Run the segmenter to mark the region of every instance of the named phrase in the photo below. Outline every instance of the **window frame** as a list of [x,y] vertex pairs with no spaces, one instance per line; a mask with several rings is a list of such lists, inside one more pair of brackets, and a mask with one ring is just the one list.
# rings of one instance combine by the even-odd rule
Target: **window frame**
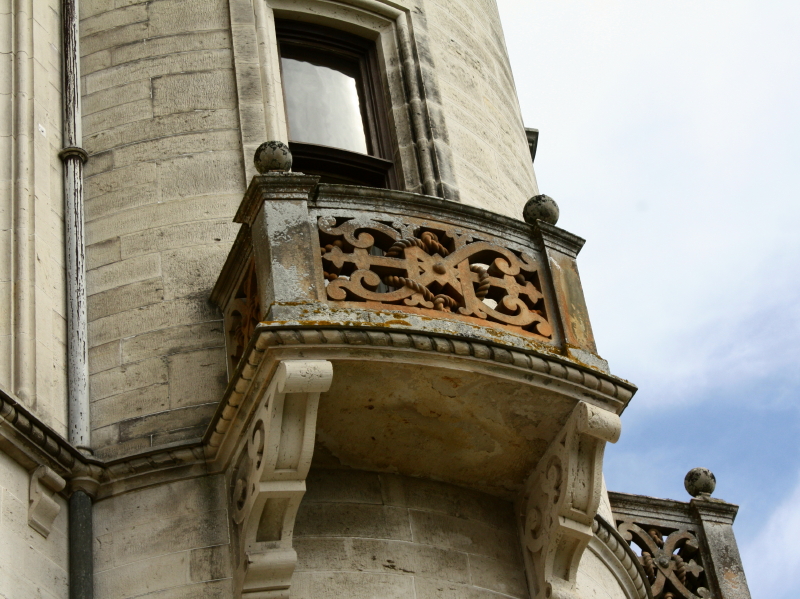
[[[323,145],[291,140],[288,115],[286,120],[290,148],[293,154],[295,167],[298,171],[319,175],[331,182],[397,189],[398,185],[394,162],[394,141],[390,128],[376,46],[374,41],[335,29],[307,22],[275,18],[275,26],[279,59],[295,57],[304,53],[325,55],[325,62],[332,63],[339,62],[357,73],[356,82],[361,108],[368,154]],[[285,105],[285,89],[282,84]],[[283,74],[281,65],[281,78],[283,82]]]

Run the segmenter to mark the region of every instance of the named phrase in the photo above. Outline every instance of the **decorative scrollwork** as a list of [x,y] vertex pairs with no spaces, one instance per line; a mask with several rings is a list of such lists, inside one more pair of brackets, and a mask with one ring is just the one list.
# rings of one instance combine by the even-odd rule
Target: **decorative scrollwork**
[[516,328],[550,339],[553,333],[546,315],[537,262],[530,254],[478,238],[477,234],[439,223],[410,224],[401,222],[383,222],[368,218],[321,216],[319,222],[322,262],[329,300],[367,302],[414,307],[456,314]]
[[261,311],[259,299],[257,278],[254,258],[251,258],[243,278],[228,309],[230,326],[228,330],[229,340],[228,347],[232,350],[230,357],[234,370],[238,364],[261,318]]
[[680,529],[659,523],[625,520],[618,522],[618,529],[623,538],[631,544],[638,547],[640,555],[640,562],[651,586],[652,594],[655,599],[699,599],[711,597],[700,555],[698,540],[694,532],[686,528]]

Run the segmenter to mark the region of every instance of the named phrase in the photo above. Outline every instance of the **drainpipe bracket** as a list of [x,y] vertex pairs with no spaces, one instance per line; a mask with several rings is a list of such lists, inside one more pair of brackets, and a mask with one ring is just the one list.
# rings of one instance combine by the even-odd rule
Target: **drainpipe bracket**
[[69,478],[69,488],[71,493],[78,491],[82,491],[95,500],[97,492],[103,472],[103,468],[94,464],[77,462],[73,469],[72,474]]
[[86,150],[80,147],[76,146],[71,146],[63,148],[58,154],[63,162],[70,158],[76,156],[80,158],[83,163],[87,163],[89,156]]

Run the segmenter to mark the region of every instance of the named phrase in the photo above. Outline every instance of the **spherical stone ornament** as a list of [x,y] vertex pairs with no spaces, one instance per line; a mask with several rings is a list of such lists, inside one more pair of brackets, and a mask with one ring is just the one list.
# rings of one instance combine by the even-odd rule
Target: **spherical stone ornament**
[[523,210],[523,217],[526,222],[530,224],[535,224],[538,219],[553,226],[557,223],[559,216],[559,209],[557,203],[549,196],[543,194],[535,196],[528,200]]
[[282,142],[278,141],[267,141],[259,146],[255,152],[254,157],[254,164],[259,173],[263,174],[267,172],[286,172],[290,171],[292,164],[292,155],[288,146]]
[[691,496],[696,497],[700,495],[710,496],[715,491],[716,481],[714,474],[709,470],[705,468],[694,468],[687,473],[684,481],[684,485],[687,491]]

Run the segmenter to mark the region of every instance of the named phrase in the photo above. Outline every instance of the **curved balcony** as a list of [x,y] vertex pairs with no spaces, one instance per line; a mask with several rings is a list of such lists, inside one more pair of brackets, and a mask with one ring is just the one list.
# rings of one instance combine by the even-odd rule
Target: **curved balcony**
[[608,374],[606,363],[597,356],[575,261],[584,240],[540,221],[536,226],[442,199],[401,192],[350,186],[318,184],[318,178],[299,174],[271,174],[254,177],[235,219],[243,226],[211,297],[225,315],[231,384],[212,428],[224,429],[250,390],[265,386],[279,361],[295,359],[330,360],[334,366],[333,384],[320,400],[314,461],[326,465],[398,472],[463,484],[512,498],[579,402],[589,402],[619,415],[636,388]]
[[362,187],[319,184],[315,176],[281,173],[254,177],[235,219],[243,225],[211,297],[224,314],[230,381],[203,441],[210,471],[226,472],[229,482],[237,586],[242,592],[288,594],[296,557],[292,544],[292,531],[312,459],[317,466],[393,473],[438,480],[487,492],[516,502],[528,577],[536,596],[568,596],[576,586],[576,567],[590,538],[602,491],[602,457],[605,443],[616,441],[620,432],[619,417],[636,388],[610,375],[605,362],[597,356],[575,261],[583,240],[541,221],[533,226],[461,204],[426,196]]

